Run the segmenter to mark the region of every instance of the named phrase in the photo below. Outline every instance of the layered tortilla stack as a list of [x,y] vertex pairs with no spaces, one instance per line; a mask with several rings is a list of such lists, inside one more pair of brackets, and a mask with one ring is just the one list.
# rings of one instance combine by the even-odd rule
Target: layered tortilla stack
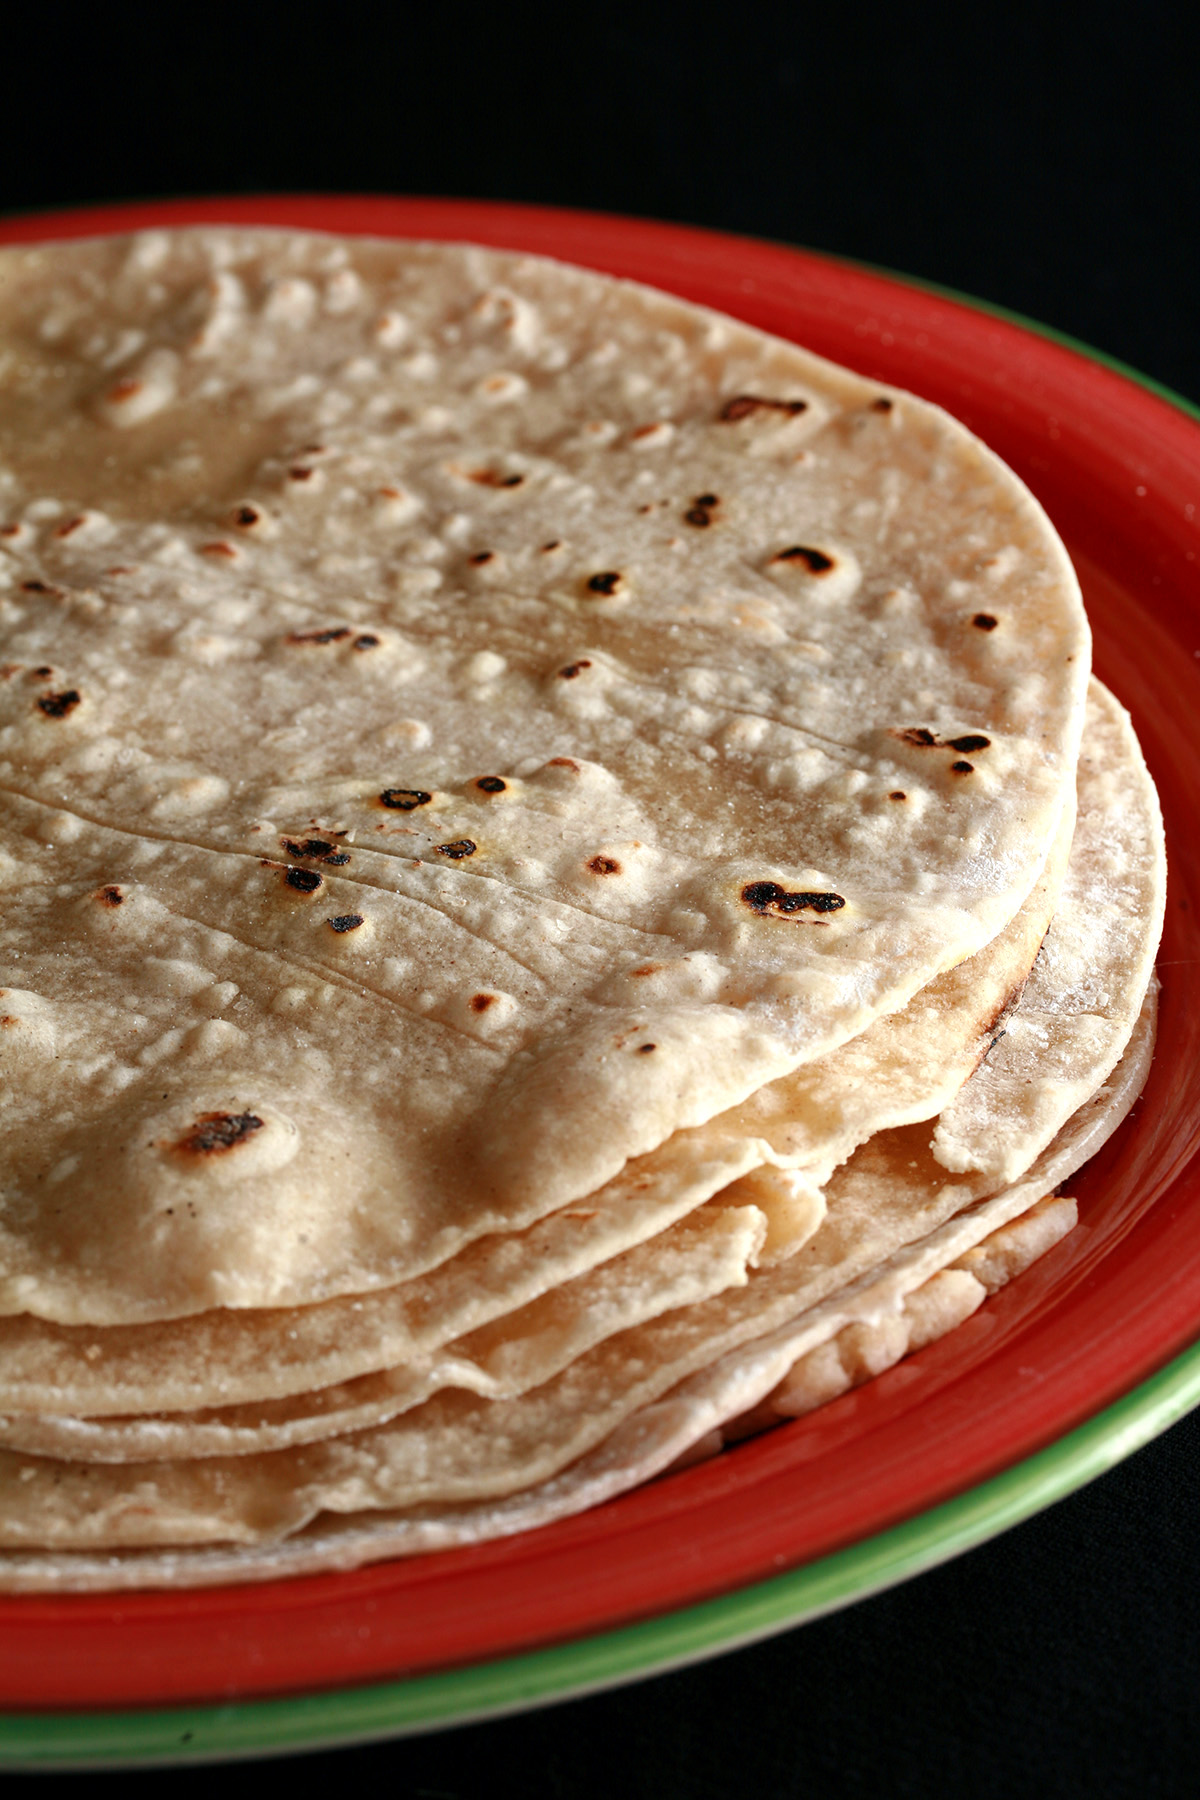
[[254,1579],[476,1540],[574,1511],[739,1433],[813,1407],[955,1324],[1073,1223],[1057,1188],[1119,1122],[1148,1070],[1165,877],[1158,804],[1126,716],[1090,676],[1089,634],[1071,564],[1035,500],[987,450],[939,410],[673,298],[537,259],[464,248],[208,229],[6,252],[0,261],[0,782],[4,783],[0,1163],[0,1588],[124,1586]]

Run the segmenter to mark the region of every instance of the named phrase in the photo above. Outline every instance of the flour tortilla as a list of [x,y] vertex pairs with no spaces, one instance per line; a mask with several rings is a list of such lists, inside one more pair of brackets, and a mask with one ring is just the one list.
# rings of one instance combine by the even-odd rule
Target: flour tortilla
[[749,1263],[756,1262],[766,1236],[767,1220],[758,1207],[707,1205],[644,1245],[626,1252],[579,1279],[555,1288],[523,1308],[450,1344],[437,1355],[285,1402],[264,1402],[201,1413],[109,1420],[53,1417],[0,1419],[0,1445],[58,1458],[113,1462],[245,1454],[307,1443],[363,1429],[411,1409],[440,1389],[452,1387],[495,1398],[513,1397],[550,1379],[597,1343],[672,1309],[693,1304],[746,1282]]
[[130,1324],[224,1308],[289,1307],[411,1280],[487,1234],[518,1230],[604,1186],[629,1162],[863,1031],[1004,928],[1043,867],[1075,769],[1088,661],[1088,631],[1067,557],[1036,502],[993,456],[938,410],[667,297],[534,259],[468,249],[207,230],[2,252],[0,328],[5,665],[0,687],[4,986],[18,995],[5,1032],[7,1208],[0,1222],[0,1307],[67,1324]]
[[[1029,1120],[1041,1110],[1047,1088],[1054,1090],[1053,1106],[1070,1109],[1081,1103],[1094,1085],[1095,1049],[1103,1061],[1114,1023],[1133,1018],[1138,993],[1150,975],[1162,930],[1166,885],[1163,826],[1155,794],[1126,712],[1103,686],[1093,679],[1089,696],[1086,747],[1078,775],[1080,852],[1072,857],[1061,905],[1039,951],[1039,974],[1028,1002],[1007,1022],[1003,1062],[987,1064],[940,1114],[933,1140],[934,1155],[950,1171],[974,1171],[999,1187],[1013,1181],[1023,1164]],[[981,1131],[983,1117],[996,1117],[990,1086],[1002,1078],[1015,1096],[997,1131]]]
[[[1090,1154],[1145,1080],[1152,1044],[1155,989],[1141,1000],[1141,1038],[1125,1071],[1074,1114],[1061,1105],[1067,1087],[1043,1086],[1036,1118],[1026,1113],[1026,1178],[996,1197],[978,1172],[948,1179],[928,1148],[927,1125],[878,1134],[830,1182],[826,1220],[804,1250],[780,1267],[754,1272],[745,1286],[618,1334],[575,1360],[559,1376],[515,1400],[489,1400],[451,1389],[383,1426],[301,1448],[240,1457],[120,1465],[55,1461],[0,1451],[0,1543],[11,1550],[33,1543],[67,1549],[214,1542],[266,1543],[301,1529],[323,1511],[349,1513],[493,1499],[539,1486],[596,1449],[643,1409],[752,1341],[764,1340],[744,1381],[739,1361],[739,1413],[769,1391],[799,1357],[849,1323],[874,1316],[1035,1203]],[[997,1116],[979,1108],[976,1129],[989,1133],[999,1127],[1025,1077],[1018,1054],[1005,1083],[1003,1038],[992,1053],[988,1090]],[[1094,1034],[1082,1047],[1106,1080],[1130,1038],[1130,1029],[1118,1008],[1103,1048]],[[1109,887],[1109,902],[1135,904],[1143,893],[1137,867]],[[1054,999],[1047,971],[1035,968],[1026,993],[1040,1011]],[[1148,781],[1131,791],[1153,817],[1155,798]],[[1142,912],[1143,928],[1162,922]],[[1148,855],[1161,847],[1146,833]]]
[[[896,1254],[886,1269],[874,1271],[812,1313],[737,1348],[625,1420],[607,1440],[556,1476],[525,1491],[476,1504],[424,1505],[401,1512],[321,1519],[285,1541],[252,1547],[228,1546],[90,1553],[39,1550],[11,1551],[0,1557],[0,1591],[79,1591],[215,1585],[357,1567],[371,1561],[475,1543],[525,1530],[586,1510],[662,1472],[779,1387],[801,1358],[849,1327],[877,1324],[904,1306],[947,1266],[970,1266],[975,1248],[988,1252],[1007,1226],[1038,1208],[1039,1198],[1091,1158],[1121,1122],[1144,1084],[1152,1058],[1156,989],[1151,987],[1129,1048],[1114,1074],[1068,1122],[1016,1189],[993,1197]],[[992,1274],[999,1276],[1022,1260],[1001,1244]]]
[[[568,1283],[588,1307],[587,1270],[652,1237],[722,1190],[753,1203],[767,1210],[769,1261],[795,1252],[819,1224],[824,1208],[819,1189],[835,1167],[873,1132],[937,1114],[977,1064],[1016,1001],[1059,896],[1074,824],[1073,795],[1046,866],[1015,920],[975,957],[943,975],[906,1007],[818,1063],[808,1064],[709,1124],[676,1134],[661,1148],[633,1161],[598,1193],[518,1234],[480,1240],[430,1274],[404,1287],[304,1308],[268,1312],[220,1311],[165,1324],[103,1329],[63,1327],[27,1316],[0,1318],[0,1407],[20,1413],[96,1416],[204,1407],[234,1409],[302,1396],[292,1408],[272,1408],[272,1423],[295,1431],[260,1447],[306,1440],[307,1422],[317,1413],[310,1436],[328,1435],[346,1403],[302,1398],[381,1370],[409,1366],[417,1378],[369,1383],[348,1404],[375,1404],[377,1421],[421,1391],[436,1351]],[[235,1419],[207,1417],[201,1439],[208,1453],[235,1454],[248,1440],[241,1410]],[[4,1441],[36,1448],[18,1421]],[[220,1440],[224,1423],[233,1425],[232,1440]]]

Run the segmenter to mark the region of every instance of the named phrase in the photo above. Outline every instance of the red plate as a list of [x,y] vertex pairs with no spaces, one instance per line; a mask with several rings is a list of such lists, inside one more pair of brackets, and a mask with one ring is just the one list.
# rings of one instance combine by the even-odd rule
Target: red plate
[[655,285],[722,310],[943,405],[1000,452],[1041,498],[1076,559],[1096,634],[1096,670],[1130,708],[1164,801],[1171,866],[1158,1053],[1148,1089],[1133,1118],[1078,1181],[1081,1229],[953,1335],[822,1412],[573,1520],[507,1541],[334,1576],[187,1594],[8,1599],[0,1603],[0,1704],[10,1709],[126,1707],[319,1690],[467,1665],[581,1637],[726,1593],[871,1537],[975,1486],[1057,1439],[1164,1364],[1200,1333],[1200,1181],[1192,1164],[1200,1126],[1200,947],[1196,925],[1200,856],[1200,428],[1180,405],[1062,341],[934,291],[788,248],[653,223],[505,205],[373,198],[284,197],[126,206],[6,221],[0,240],[12,243],[212,220],[480,242],[541,252]]

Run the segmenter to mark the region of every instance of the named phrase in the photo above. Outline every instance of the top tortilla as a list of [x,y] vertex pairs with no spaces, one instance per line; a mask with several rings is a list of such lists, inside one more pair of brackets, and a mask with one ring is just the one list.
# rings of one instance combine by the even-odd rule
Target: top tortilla
[[604,1185],[625,1163],[858,1033],[1002,930],[1043,866],[1075,767],[1090,653],[1074,574],[1046,518],[1014,475],[942,412],[672,298],[533,258],[461,248],[207,229],[0,254],[1,782],[8,793],[0,852],[6,1004],[1,1307],[71,1324],[167,1319],[210,1308],[298,1305],[419,1275],[485,1233],[517,1229]]

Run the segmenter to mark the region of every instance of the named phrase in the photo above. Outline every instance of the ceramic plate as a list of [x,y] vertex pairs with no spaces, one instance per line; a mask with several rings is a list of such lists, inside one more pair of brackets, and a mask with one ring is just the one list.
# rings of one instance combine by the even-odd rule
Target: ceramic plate
[[1131,710],[1165,806],[1171,867],[1158,1050],[1149,1085],[1130,1120],[1073,1186],[1080,1199],[1080,1228],[954,1334],[823,1410],[571,1521],[473,1549],[285,1583],[178,1594],[10,1598],[0,1601],[0,1759],[12,1766],[123,1763],[271,1753],[393,1735],[543,1703],[729,1649],[859,1598],[970,1547],[1094,1477],[1200,1401],[1200,996],[1200,413],[1148,382],[1050,332],[925,286],[781,246],[648,222],[494,204],[378,198],[280,197],[130,206],[0,221],[0,242],[63,238],[159,225],[219,221],[464,240],[541,252],[654,285],[725,311],[946,407],[1006,458],[1042,500],[1074,556],[1096,633],[1096,670]]

